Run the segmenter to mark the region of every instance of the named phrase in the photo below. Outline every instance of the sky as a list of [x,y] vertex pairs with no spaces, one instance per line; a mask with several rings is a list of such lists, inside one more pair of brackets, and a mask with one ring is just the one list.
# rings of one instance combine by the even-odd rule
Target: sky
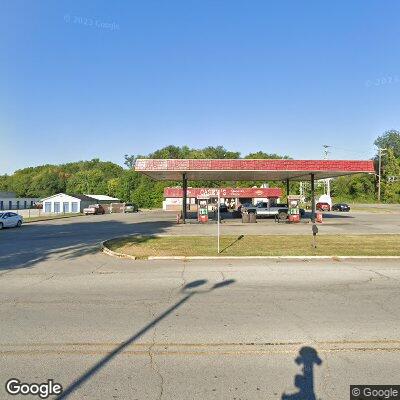
[[60,163],[96,158],[123,164],[124,154],[143,155],[170,144],[197,148],[220,145],[244,155],[257,151],[287,155],[297,159],[321,159],[324,144],[331,145],[329,157],[333,159],[367,159],[374,155],[374,139],[388,129],[400,129],[400,1],[257,1],[214,0],[150,1],[33,1],[3,0],[0,5],[0,136],[2,147],[0,155],[0,174],[9,173],[21,168],[49,163]]

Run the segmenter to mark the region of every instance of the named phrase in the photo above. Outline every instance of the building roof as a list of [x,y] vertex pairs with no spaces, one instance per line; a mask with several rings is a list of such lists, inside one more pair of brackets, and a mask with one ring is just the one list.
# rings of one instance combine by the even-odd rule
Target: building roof
[[1,191],[0,192],[0,197],[3,198],[15,198],[17,197],[15,192]]
[[79,199],[82,201],[93,201],[97,200],[97,199],[93,197],[88,195],[76,194],[70,194],[69,196]]
[[86,196],[90,197],[99,201],[119,201],[119,199],[117,198],[111,197],[107,195],[100,195],[86,194]]
[[181,180],[184,172],[189,180],[231,180],[235,181],[246,180],[257,180],[261,181],[272,180],[283,180],[287,179],[301,181],[309,180],[313,172],[315,180],[359,173],[375,173],[373,160],[299,160],[277,159],[137,159],[135,165],[135,171],[142,173],[156,180]]
[[77,199],[83,201],[89,201],[94,202],[97,200],[89,196],[80,194],[71,194],[59,193],[54,195],[42,199],[42,201],[44,201],[49,200],[53,198],[61,195],[68,196],[72,198]]
[[98,201],[120,201],[119,199],[111,197],[106,195],[76,194],[71,194],[59,193],[54,195],[53,195],[46,198],[42,199],[42,201],[48,200],[60,195],[68,196],[82,201],[89,201],[93,203],[95,203]]

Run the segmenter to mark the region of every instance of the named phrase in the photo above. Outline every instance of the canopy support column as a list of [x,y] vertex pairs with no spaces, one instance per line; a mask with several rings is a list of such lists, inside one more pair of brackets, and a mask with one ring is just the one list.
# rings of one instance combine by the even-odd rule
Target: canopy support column
[[[290,193],[290,189],[289,182],[290,182],[289,178],[287,179],[286,180],[286,191],[287,197],[288,197]],[[288,198],[287,201],[288,203]],[[288,205],[289,207],[289,202]]]
[[187,210],[187,177],[186,173],[183,173],[182,178],[182,187],[183,191],[182,204],[182,220],[184,224],[186,222]]
[[316,207],[315,200],[315,186],[314,175],[312,172],[311,177],[311,198],[312,206],[311,219],[312,223],[315,223],[316,210],[315,205]]

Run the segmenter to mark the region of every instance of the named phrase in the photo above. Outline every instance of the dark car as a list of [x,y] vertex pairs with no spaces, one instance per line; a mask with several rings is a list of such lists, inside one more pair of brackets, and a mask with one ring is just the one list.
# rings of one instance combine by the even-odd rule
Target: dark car
[[219,213],[224,212],[228,212],[228,208],[226,204],[220,204],[219,210],[221,212]]
[[316,205],[316,209],[320,211],[330,211],[331,208],[330,207],[329,203],[323,202],[318,202]]
[[332,207],[332,211],[350,212],[350,206],[348,204],[342,203],[337,203],[339,204],[334,204]]

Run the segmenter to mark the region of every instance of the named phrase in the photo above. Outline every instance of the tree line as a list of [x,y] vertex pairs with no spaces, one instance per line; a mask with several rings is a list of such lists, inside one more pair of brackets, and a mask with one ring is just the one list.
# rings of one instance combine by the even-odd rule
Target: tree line
[[[127,202],[132,202],[143,208],[161,207],[163,197],[163,189],[168,186],[179,186],[181,182],[154,181],[146,176],[136,173],[133,169],[136,158],[152,158],[237,159],[241,156],[240,152],[230,151],[221,146],[214,147],[210,146],[200,149],[194,149],[187,146],[182,147],[170,145],[144,156],[138,155],[124,155],[124,168],[114,163],[95,159],[56,165],[49,164],[17,170],[11,175],[0,175],[0,191],[13,191],[20,197],[36,197],[43,198],[61,192],[72,194],[107,194]],[[400,132],[391,130],[378,137],[374,144],[378,147],[386,149],[383,153],[382,160],[382,183],[381,187],[382,201],[400,203]],[[336,202],[376,202],[377,181],[375,175],[362,175],[335,178],[331,183],[331,192]],[[188,183],[193,187],[246,187],[259,186],[261,182],[246,181],[234,182],[197,181]],[[251,159],[291,159],[286,155],[271,154],[259,151],[254,153],[247,154],[244,158]],[[299,193],[299,182],[291,182],[291,193]],[[284,182],[268,182],[270,186],[285,187]],[[321,193],[324,189],[320,187],[316,189]],[[377,166],[377,155],[374,160]]]

